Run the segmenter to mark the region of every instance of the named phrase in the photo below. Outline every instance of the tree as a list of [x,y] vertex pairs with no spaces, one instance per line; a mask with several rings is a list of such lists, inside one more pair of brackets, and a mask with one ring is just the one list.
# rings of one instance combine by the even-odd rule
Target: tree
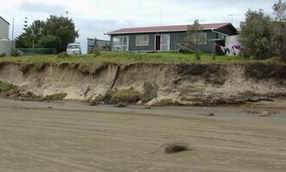
[[41,48],[46,47],[50,48],[57,49],[57,45],[58,45],[62,44],[60,39],[58,39],[60,38],[52,35],[46,35],[48,36],[44,36],[40,38],[36,45],[37,48]]
[[286,3],[279,0],[279,1],[275,3],[273,7],[274,13],[274,39],[275,45],[277,48],[281,61],[286,61]]
[[51,35],[57,37],[60,41],[58,42],[56,46],[57,52],[60,52],[65,51],[66,48],[68,44],[74,42],[77,37],[79,37],[78,31],[75,30],[75,25],[73,22],[73,20],[65,17],[50,16],[50,17],[46,22],[46,35],[44,36]]
[[17,38],[16,39],[16,45],[17,47],[26,48],[32,48],[33,46],[33,41],[36,42],[39,40],[42,35],[42,33],[44,30],[45,24],[44,22],[39,20],[35,20],[30,26],[25,27],[24,32]]
[[249,10],[246,14],[246,21],[241,23],[241,30],[240,39],[243,47],[242,54],[246,57],[254,56],[257,59],[265,59],[271,57],[273,54],[273,43],[272,45],[273,31],[271,17],[267,15],[261,10],[257,11],[253,11]]
[[68,44],[75,41],[75,40],[79,35],[77,30],[75,30],[75,24],[74,24],[72,19],[65,17],[60,17],[51,15],[46,21],[40,21],[38,20],[33,22],[31,25],[24,29],[24,33],[23,33],[16,39],[16,43],[17,47],[26,48],[33,48],[33,44],[34,45],[39,48],[53,48],[57,50],[57,52],[61,52],[65,50]]
[[195,56],[197,60],[200,60],[200,48],[199,50],[200,37],[201,29],[202,31],[200,24],[199,25],[199,20],[195,20],[193,25],[189,25],[187,29],[187,31],[186,44],[187,47],[194,50],[195,52]]

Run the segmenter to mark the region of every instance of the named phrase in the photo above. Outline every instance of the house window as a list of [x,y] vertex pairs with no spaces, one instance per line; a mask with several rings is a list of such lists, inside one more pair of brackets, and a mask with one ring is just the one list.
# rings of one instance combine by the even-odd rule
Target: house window
[[200,32],[199,35],[199,39],[198,44],[207,44],[207,33],[205,32]]
[[113,51],[128,51],[129,49],[129,37],[127,36],[115,36],[112,41],[113,43]]
[[136,38],[136,46],[148,46],[149,44],[149,35],[137,35]]
[[217,39],[224,40],[225,40],[225,36],[221,34],[217,34]]

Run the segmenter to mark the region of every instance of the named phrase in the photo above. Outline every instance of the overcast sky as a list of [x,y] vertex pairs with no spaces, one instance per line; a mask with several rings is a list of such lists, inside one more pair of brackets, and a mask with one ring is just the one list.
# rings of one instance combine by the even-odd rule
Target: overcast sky
[[[50,15],[61,15],[71,17],[75,20],[76,28],[79,30],[80,36],[79,40],[85,50],[86,46],[86,37],[105,39],[109,38],[103,34],[104,33],[124,27],[161,25],[161,21],[163,25],[184,24],[188,24],[193,23],[194,19],[199,19],[201,23],[224,22],[232,22],[231,14],[234,14],[233,23],[235,26],[239,26],[239,23],[244,20],[244,14],[249,9],[263,9],[267,14],[272,14],[272,6],[276,0],[196,0],[0,0],[1,4],[0,16],[3,17],[11,23],[13,18],[15,18],[15,28],[16,36],[20,34],[23,30],[24,18],[28,17],[29,23],[36,19],[45,19]],[[68,14],[64,13],[69,10]]]

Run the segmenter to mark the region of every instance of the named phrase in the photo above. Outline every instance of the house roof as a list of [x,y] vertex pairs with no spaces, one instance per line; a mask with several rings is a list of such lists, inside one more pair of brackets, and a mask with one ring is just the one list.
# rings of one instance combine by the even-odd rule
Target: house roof
[[4,19],[4,18],[0,16],[0,20],[1,19],[9,25],[10,25],[10,23]]
[[[149,33],[168,32],[176,32],[187,31],[187,29],[189,25],[173,25],[171,26],[163,26],[145,27],[140,27],[128,28],[124,28],[107,33],[105,34],[110,35],[126,34],[141,33]],[[209,24],[200,24],[202,30],[207,30],[218,29],[228,25],[233,25],[230,23],[213,23]]]

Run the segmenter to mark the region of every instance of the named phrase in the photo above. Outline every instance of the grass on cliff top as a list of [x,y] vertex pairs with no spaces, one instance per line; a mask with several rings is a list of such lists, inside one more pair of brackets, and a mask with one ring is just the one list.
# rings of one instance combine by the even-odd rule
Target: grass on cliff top
[[[80,55],[67,57],[63,57],[56,55],[38,55],[28,56],[12,57],[8,57],[0,58],[0,62],[6,62],[29,63],[35,63],[39,62],[54,63],[65,62],[88,63],[98,63],[102,62],[123,63],[135,63],[139,62],[148,63],[197,63],[193,54],[182,54],[174,52],[158,53],[130,53],[108,52],[102,52],[96,56],[92,54],[86,55]],[[212,54],[201,54],[201,63],[221,63],[225,64],[230,63],[246,63],[259,62],[252,59],[246,59],[242,57],[238,56],[229,57],[227,56],[216,56],[216,60],[213,60]],[[277,62],[277,58],[273,58],[268,60],[258,61],[267,63]]]

